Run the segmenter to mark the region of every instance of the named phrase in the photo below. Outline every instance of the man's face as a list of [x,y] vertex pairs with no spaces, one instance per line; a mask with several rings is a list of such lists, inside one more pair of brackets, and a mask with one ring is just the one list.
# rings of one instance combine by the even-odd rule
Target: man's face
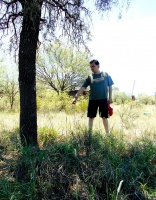
[[95,73],[99,71],[99,65],[96,65],[94,62],[90,64],[90,68],[93,73]]

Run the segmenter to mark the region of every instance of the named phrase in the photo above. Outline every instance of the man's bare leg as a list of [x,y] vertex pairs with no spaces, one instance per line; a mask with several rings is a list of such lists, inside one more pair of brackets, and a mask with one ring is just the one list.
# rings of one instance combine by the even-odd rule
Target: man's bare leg
[[102,118],[103,123],[105,130],[106,134],[110,133],[109,132],[108,118],[107,120],[107,118]]
[[88,133],[88,140],[90,144],[91,141],[92,134],[93,124],[94,118],[89,118],[89,122],[88,127],[89,128]]
[[92,131],[93,126],[93,122],[94,118],[89,118],[89,124],[88,125],[89,129],[89,133],[93,132]]
[[94,118],[89,118],[88,129],[88,133],[86,137],[86,144],[87,150],[86,148],[87,152],[87,155],[89,155],[90,151],[92,134],[93,122]]

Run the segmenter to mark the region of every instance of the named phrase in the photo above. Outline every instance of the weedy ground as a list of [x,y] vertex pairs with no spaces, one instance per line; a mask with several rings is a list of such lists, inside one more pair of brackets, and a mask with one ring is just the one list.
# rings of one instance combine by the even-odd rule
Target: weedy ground
[[146,106],[134,103],[117,106],[113,106],[114,114],[109,120],[110,128],[110,135],[105,135],[101,120],[98,116],[94,122],[94,127],[92,137],[88,140],[87,128],[88,120],[85,112],[77,113],[72,106],[70,113],[63,112],[51,113],[53,112],[38,113],[38,139],[40,150],[33,147],[21,148],[20,144],[18,127],[19,121],[19,113],[1,112],[0,119],[0,199],[23,200],[47,200],[56,199],[60,200],[67,199],[76,200],[80,199],[97,200],[101,200],[142,199],[156,199],[156,106]]

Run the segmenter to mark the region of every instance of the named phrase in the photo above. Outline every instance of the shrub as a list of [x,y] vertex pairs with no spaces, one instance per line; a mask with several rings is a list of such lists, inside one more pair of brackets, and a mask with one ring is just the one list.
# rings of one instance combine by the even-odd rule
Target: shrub
[[113,99],[114,103],[118,104],[117,105],[130,102],[131,100],[131,98],[129,94],[128,96],[125,92],[115,91],[113,94]]
[[76,105],[74,105],[72,105],[72,101],[73,97],[71,97],[66,93],[60,93],[59,96],[56,92],[48,91],[46,94],[46,91],[44,96],[38,96],[37,99],[37,105],[38,111],[43,112],[56,112],[63,111],[67,113],[67,114],[71,114],[73,111],[73,106],[74,106],[74,110],[75,108],[77,112],[82,112],[86,111],[87,107],[87,102],[89,101],[85,99],[87,98],[83,96],[79,97],[78,101],[77,101]]
[[154,96],[150,96],[145,94],[141,94],[139,95],[138,96],[138,101],[143,104],[148,105],[154,105],[155,104],[155,100]]

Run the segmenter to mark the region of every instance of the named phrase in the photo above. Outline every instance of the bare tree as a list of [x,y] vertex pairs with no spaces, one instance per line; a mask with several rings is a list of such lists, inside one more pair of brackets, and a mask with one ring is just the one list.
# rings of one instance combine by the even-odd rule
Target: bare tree
[[[21,143],[24,145],[37,145],[37,120],[36,97],[36,51],[39,44],[39,32],[42,32],[44,37],[48,39],[57,35],[55,31],[59,28],[64,36],[69,36],[70,40],[77,43],[84,43],[85,39],[84,34],[88,35],[88,28],[85,21],[86,16],[90,16],[90,12],[85,6],[85,1],[81,0],[12,0],[0,0],[0,28],[4,35],[11,34],[11,42],[19,47],[19,77],[20,99],[20,131]],[[119,0],[95,0],[95,6],[99,11],[103,11],[110,10],[111,7],[119,2]]]

